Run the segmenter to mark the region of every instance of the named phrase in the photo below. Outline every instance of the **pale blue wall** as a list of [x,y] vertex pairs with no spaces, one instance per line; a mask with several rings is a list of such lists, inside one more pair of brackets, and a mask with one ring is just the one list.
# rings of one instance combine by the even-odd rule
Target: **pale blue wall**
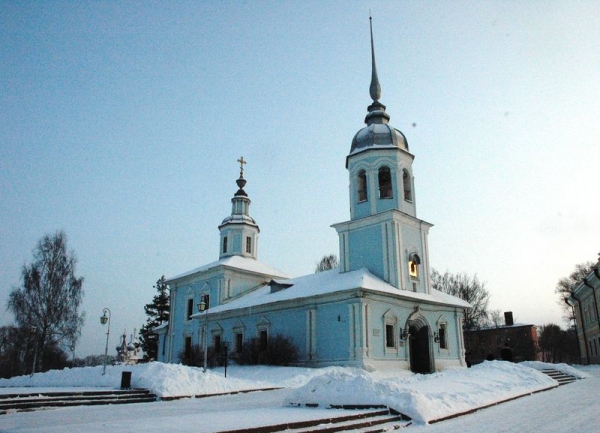
[[[279,334],[291,337],[299,353],[300,363],[345,363],[350,361],[349,352],[351,345],[351,325],[349,315],[349,305],[356,302],[356,298],[343,301],[294,307],[288,309],[257,314],[249,314],[240,312],[240,316],[218,320],[209,319],[209,338],[212,339],[213,331],[218,328],[222,329],[221,340],[230,342],[231,352],[235,342],[234,333],[239,329],[240,324],[244,324],[244,344],[258,335],[258,325],[268,321],[270,337]],[[368,335],[370,359],[374,361],[396,361],[409,362],[409,354],[408,341],[401,348],[400,329],[405,327],[407,319],[414,311],[414,303],[410,301],[381,302],[372,300],[368,302],[369,310],[368,330],[356,329],[360,338],[359,346],[364,346],[363,335]],[[441,316],[445,318],[448,346],[448,350],[441,350],[438,343],[431,342],[433,360],[456,360],[462,355],[458,337],[461,330],[457,329],[455,312],[453,308],[440,306],[428,306],[420,310],[430,326],[430,335],[437,331],[437,322]],[[203,319],[195,320],[190,324],[182,321],[185,308],[179,308],[173,322],[175,340],[173,344],[173,362],[178,362],[177,356],[184,346],[184,331],[189,331],[193,336],[193,343],[198,344],[200,338],[198,331],[203,325]],[[310,360],[307,351],[307,313],[310,309],[316,312],[316,358]],[[389,310],[397,317],[395,341],[398,349],[386,350],[384,316]],[[358,319],[359,327],[363,326],[362,319]],[[159,356],[162,349],[159,345]],[[177,298],[185,300],[185,296]]]
[[[242,322],[244,326],[244,344],[254,337],[258,337],[258,325],[264,323],[265,318],[270,323],[269,330],[269,336],[280,334],[290,337],[298,350],[300,362],[309,362],[309,355],[307,351],[307,311],[313,309],[316,313],[316,360],[321,362],[328,361],[342,361],[348,359],[349,337],[348,307],[346,302],[313,306],[307,306],[278,311],[273,311],[262,314],[243,314],[238,317],[218,320],[209,320],[209,336],[219,325],[222,329],[221,340],[231,342],[230,348],[234,351],[235,333]],[[196,330],[204,324],[196,322]]]
[[321,362],[348,360],[348,356],[350,343],[349,338],[348,307],[348,302],[322,305],[317,308],[316,324],[317,338],[317,360]]
[[348,233],[348,244],[350,249],[349,254],[349,270],[355,270],[365,266],[372,274],[384,279],[383,256],[383,250],[381,230],[381,226],[377,225],[352,231]]

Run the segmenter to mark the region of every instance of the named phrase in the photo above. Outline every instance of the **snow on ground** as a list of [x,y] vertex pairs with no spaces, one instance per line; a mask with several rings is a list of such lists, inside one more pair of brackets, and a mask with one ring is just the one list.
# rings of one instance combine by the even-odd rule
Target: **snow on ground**
[[339,405],[382,404],[410,417],[417,422],[423,423],[447,417],[477,408],[556,386],[557,382],[538,370],[507,362],[486,362],[467,369],[448,369],[442,372],[428,375],[417,375],[379,380],[367,371],[340,368],[313,379],[305,386],[298,389],[288,397],[287,402],[305,404],[316,403],[320,406]]
[[551,369],[557,370],[577,378],[580,379],[588,378],[590,376],[582,370],[590,368],[593,370],[597,366],[578,366],[578,368],[573,367],[563,363],[559,364],[555,364],[547,363],[536,361],[526,361],[519,364],[523,366],[527,366],[538,370]]
[[[30,392],[45,387],[119,387],[122,370],[132,371],[132,386],[146,387],[163,396],[216,394],[238,390],[281,387],[286,389],[256,393],[133,405],[67,408],[0,416],[0,432],[25,432],[134,431],[188,431],[207,432],[273,424],[284,421],[325,417],[336,411],[326,409],[329,405],[346,404],[386,404],[412,417],[415,422],[411,431],[417,432],[429,421],[468,411],[522,395],[528,396],[468,415],[426,426],[428,432],[527,432],[564,431],[595,432],[600,418],[600,405],[596,397],[600,376],[600,367],[572,367],[565,365],[550,365],[550,367],[588,378],[547,392],[531,395],[535,391],[555,386],[556,382],[537,371],[548,366],[541,363],[512,364],[494,360],[466,369],[450,369],[430,375],[414,375],[407,372],[367,372],[355,369],[335,367],[320,369],[273,367],[229,367],[227,379],[220,368],[202,374],[202,369],[156,363],[136,366],[108,366],[106,376],[102,376],[102,367],[84,368],[50,372],[0,381],[0,393],[12,393],[25,386]],[[319,409],[295,408],[289,404],[319,403]]]
[[[136,388],[147,388],[160,397],[197,396],[211,394],[219,394],[238,391],[284,387],[289,388],[301,386],[313,377],[324,373],[328,370],[290,367],[275,367],[257,366],[251,367],[233,366],[228,368],[228,377],[224,378],[224,369],[208,370],[205,374],[202,368],[188,367],[178,364],[168,364],[153,362],[153,363],[130,366],[123,365],[107,366],[104,376],[102,366],[55,370],[44,373],[38,373],[33,376],[22,376],[9,379],[0,379],[0,393],[15,393],[15,387],[26,388],[73,387],[91,388],[95,387],[108,388],[119,388],[123,371],[131,371],[131,387]],[[29,392],[25,388],[22,392]]]

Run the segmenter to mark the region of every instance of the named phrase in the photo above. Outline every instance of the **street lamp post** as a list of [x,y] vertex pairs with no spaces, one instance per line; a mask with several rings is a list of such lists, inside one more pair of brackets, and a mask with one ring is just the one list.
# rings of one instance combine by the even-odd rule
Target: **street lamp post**
[[204,337],[204,355],[203,372],[206,372],[207,368],[208,344],[208,324],[207,315],[206,311],[208,306],[207,303],[207,295],[203,294],[200,298],[200,301],[197,305],[198,310],[200,313],[204,313],[205,318]]
[[228,359],[228,354],[229,342],[225,341],[222,344],[223,351],[224,369],[224,376],[226,379],[227,375]]
[[[105,375],[106,371],[107,355],[109,338],[111,313],[109,309],[104,307],[103,312],[103,316],[100,317],[100,321],[102,325],[104,325],[108,323],[108,326],[106,336],[106,342],[104,360],[103,375]],[[108,317],[107,315],[108,312]]]
[[38,341],[37,327],[33,326],[30,330],[32,334],[34,337],[35,342],[35,346],[34,357],[32,367],[31,378],[34,375],[36,368],[38,354],[39,340]]

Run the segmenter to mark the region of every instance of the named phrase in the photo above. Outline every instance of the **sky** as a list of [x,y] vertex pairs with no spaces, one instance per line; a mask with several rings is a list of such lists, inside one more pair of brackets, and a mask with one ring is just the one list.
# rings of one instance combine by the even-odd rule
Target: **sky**
[[32,261],[32,251],[41,237],[63,229],[78,260],[76,274],[84,278],[86,324],[75,356],[104,353],[106,333],[99,320],[104,307],[111,309],[110,351],[124,331],[128,336],[146,322],[143,306],[156,294],[153,285],[162,275],[173,276],[218,259],[219,223],[229,215],[239,173],[238,157],[244,156],[251,215],[260,227],[259,260],[294,276],[311,273],[321,256],[338,252],[337,234],[330,225],[349,220],[348,175],[344,164],[354,135],[365,124],[371,73],[368,11],[372,12],[381,97],[394,126],[404,132],[414,155],[416,216],[433,224],[429,238],[431,266],[442,272],[477,274],[491,293],[490,309],[513,312],[516,323],[564,323],[554,290],[557,280],[568,275],[578,263],[598,259],[600,207],[597,197],[600,124],[600,34],[597,30],[600,3],[581,1],[378,1],[331,1],[117,2],[3,2],[0,11],[0,215],[0,326],[13,322],[5,306],[11,289],[20,284],[21,266]]

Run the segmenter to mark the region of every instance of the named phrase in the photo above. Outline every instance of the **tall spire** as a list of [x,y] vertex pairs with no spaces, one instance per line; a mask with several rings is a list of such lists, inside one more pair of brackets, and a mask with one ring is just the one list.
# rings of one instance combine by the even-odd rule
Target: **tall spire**
[[378,102],[381,96],[381,89],[377,73],[375,57],[374,48],[373,34],[372,25],[372,16],[369,17],[370,25],[371,44],[372,60],[372,76],[370,86],[370,95],[374,102]]
[[390,117],[385,111],[386,107],[379,100],[381,96],[381,88],[378,77],[376,66],[372,25],[372,16],[369,17],[370,23],[371,49],[372,59],[372,76],[369,90],[373,103],[368,108],[368,113],[365,119],[365,124],[370,125],[375,123],[382,124],[387,124],[390,118]]

